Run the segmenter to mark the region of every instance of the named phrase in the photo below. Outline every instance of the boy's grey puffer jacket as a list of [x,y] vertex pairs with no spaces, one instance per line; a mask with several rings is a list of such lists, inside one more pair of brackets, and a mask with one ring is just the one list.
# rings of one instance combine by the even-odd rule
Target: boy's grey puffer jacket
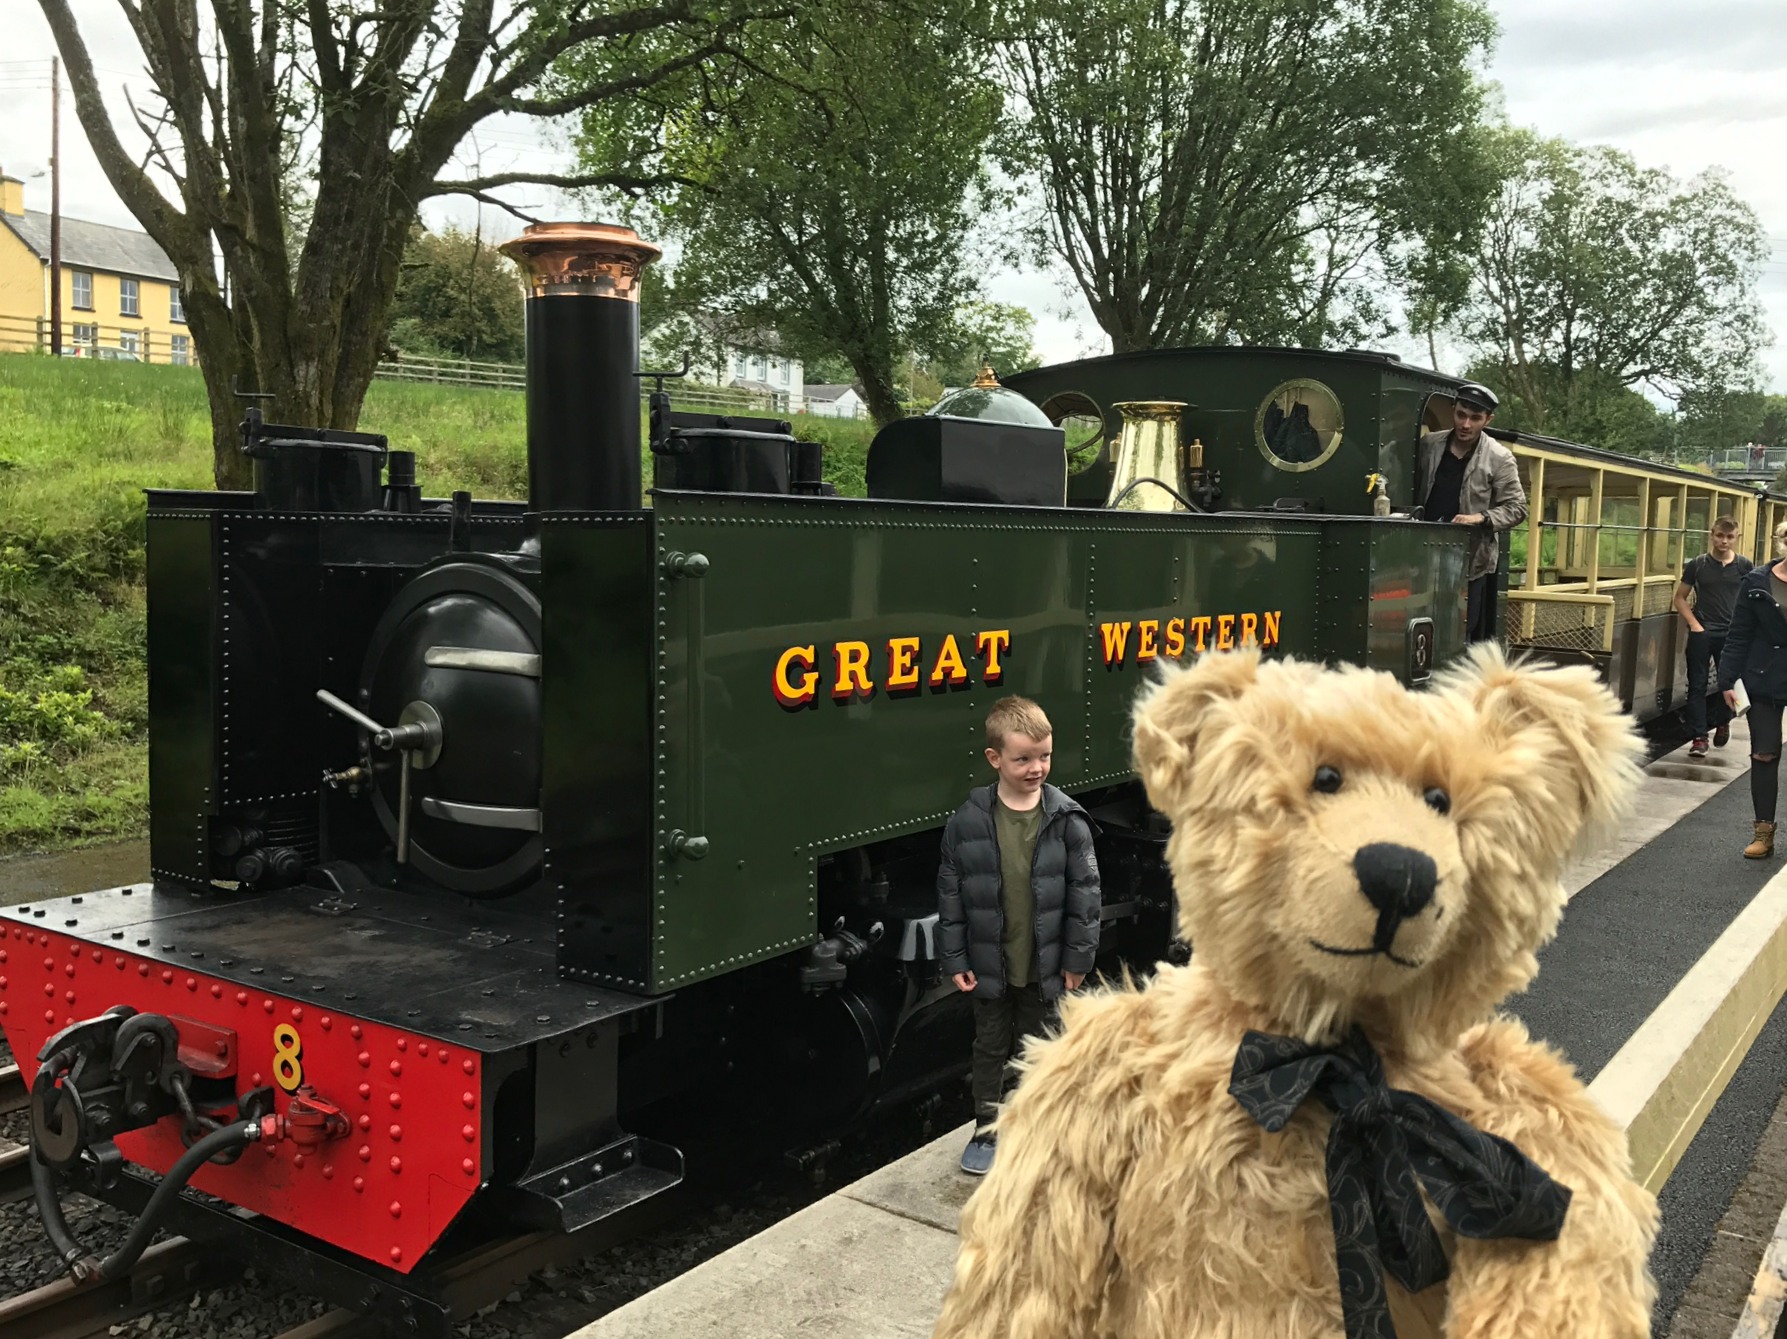
[[[1043,816],[1031,869],[1036,913],[1036,970],[1044,1000],[1054,1000],[1063,992],[1062,972],[1087,973],[1093,968],[1099,940],[1101,900],[1091,821],[1079,804],[1055,786],[1043,786]],[[975,996],[990,999],[1004,996],[1002,875],[995,823],[996,783],[973,791],[945,828],[939,877],[939,945],[943,974],[950,976],[972,970],[977,978]]]

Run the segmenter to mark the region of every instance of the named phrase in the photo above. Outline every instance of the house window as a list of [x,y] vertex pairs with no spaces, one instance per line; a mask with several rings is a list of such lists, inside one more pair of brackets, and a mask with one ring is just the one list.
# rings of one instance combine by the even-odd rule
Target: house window
[[733,356],[732,364],[733,376],[741,379],[746,377],[748,373],[747,358],[741,353]]
[[757,357],[754,361],[755,380],[762,382],[767,381],[767,372],[766,359],[763,357]]
[[785,362],[780,362],[776,370],[777,372],[777,380],[779,384],[785,387],[790,384],[791,376],[791,369],[789,364]]
[[140,332],[132,331],[121,331],[119,337],[119,349],[134,354],[139,354],[141,350],[141,339]]
[[185,317],[181,289],[178,285],[170,287],[170,320],[177,323],[185,323]]
[[97,332],[98,328],[96,324],[73,324],[71,338],[74,345],[89,348],[95,347],[97,343]]
[[126,278],[120,280],[120,314],[126,316],[139,316],[139,286],[137,280]]
[[71,271],[72,305],[76,310],[93,310],[93,277],[90,272],[80,271]]
[[190,339],[188,335],[176,334],[170,337],[170,362],[175,365],[184,366],[190,365]]

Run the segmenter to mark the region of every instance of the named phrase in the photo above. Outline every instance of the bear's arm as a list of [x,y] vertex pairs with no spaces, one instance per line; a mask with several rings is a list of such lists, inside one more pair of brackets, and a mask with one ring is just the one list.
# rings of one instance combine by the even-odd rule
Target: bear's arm
[[1568,1335],[1575,1339],[1649,1339],[1654,1287],[1646,1265],[1658,1222],[1655,1198],[1632,1179],[1626,1137],[1594,1102],[1569,1065],[1552,1049],[1532,1041],[1521,1023],[1503,1017],[1471,1029],[1460,1041],[1460,1054],[1470,1075],[1475,1110],[1466,1117],[1480,1128],[1508,1139],[1573,1194],[1556,1243],[1458,1239],[1449,1292],[1446,1339],[1526,1339],[1540,1335]]
[[1026,1049],[1026,1074],[998,1121],[998,1145],[993,1168],[962,1211],[959,1256],[933,1339],[1061,1339],[1094,1335],[1114,1264],[1111,1236],[1118,1191],[1132,1160],[1139,1120],[1135,1088],[1123,1058],[1147,1012],[1138,993],[1120,992],[1068,1000],[1066,1033]]

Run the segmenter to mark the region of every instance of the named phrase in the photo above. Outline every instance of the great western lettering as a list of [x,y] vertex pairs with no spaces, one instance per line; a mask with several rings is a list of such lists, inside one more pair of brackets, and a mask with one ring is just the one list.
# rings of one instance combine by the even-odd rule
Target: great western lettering
[[[928,689],[939,693],[978,684],[997,685],[1003,680],[1005,660],[1014,653],[1011,629],[997,628],[932,637],[911,635],[794,645],[781,650],[771,672],[771,692],[783,708],[806,707],[825,695],[840,703],[866,700],[881,691],[900,697]],[[1116,669],[1203,652],[1255,645],[1266,650],[1279,644],[1282,610],[1099,622],[1092,632],[1106,668]]]
[[924,687],[942,690],[970,684],[971,676],[986,684],[999,684],[1003,675],[1002,658],[1011,645],[1010,629],[988,629],[964,635],[949,634],[927,646],[919,636],[895,636],[877,645],[864,640],[837,641],[827,646],[812,644],[788,647],[779,655],[772,677],[772,690],[777,702],[786,707],[800,707],[816,700],[823,687],[835,701],[865,700],[879,688],[892,693],[912,692]]
[[1099,642],[1104,664],[1112,668],[1216,650],[1227,650],[1251,646],[1268,649],[1280,643],[1282,611],[1264,611],[1103,622],[1098,625]]

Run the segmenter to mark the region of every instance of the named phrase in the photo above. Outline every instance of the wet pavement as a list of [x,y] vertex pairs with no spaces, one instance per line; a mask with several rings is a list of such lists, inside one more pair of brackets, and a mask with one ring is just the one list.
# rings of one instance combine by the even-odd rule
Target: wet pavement
[[147,881],[149,874],[149,842],[144,839],[92,846],[71,851],[0,858],[0,905],[12,905]]

